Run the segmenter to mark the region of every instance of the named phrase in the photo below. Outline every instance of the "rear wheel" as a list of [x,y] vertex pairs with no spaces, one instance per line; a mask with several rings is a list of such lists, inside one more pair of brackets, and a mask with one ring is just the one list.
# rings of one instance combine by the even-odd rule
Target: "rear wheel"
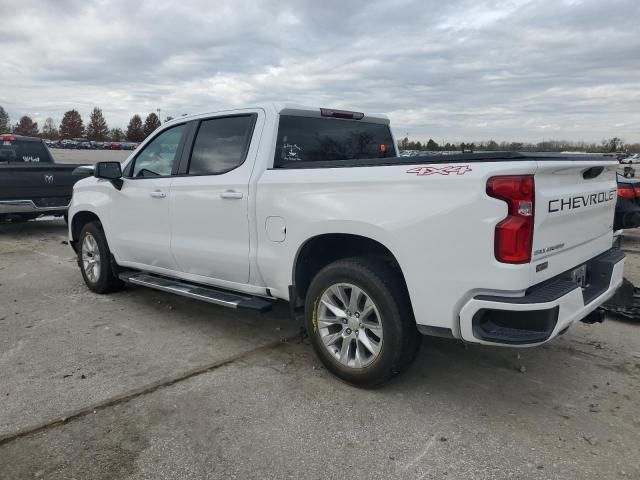
[[115,274],[112,269],[110,260],[111,256],[100,222],[90,222],[83,227],[80,234],[78,245],[78,261],[82,274],[84,280],[89,289],[97,293],[107,293],[121,289],[124,284]]
[[407,368],[414,358],[419,348],[420,336],[416,329],[407,294],[399,274],[380,259],[359,257],[335,262],[322,269],[313,280],[308,291],[305,308],[306,328],[315,351],[328,370],[347,382],[361,386],[375,386],[381,384]]

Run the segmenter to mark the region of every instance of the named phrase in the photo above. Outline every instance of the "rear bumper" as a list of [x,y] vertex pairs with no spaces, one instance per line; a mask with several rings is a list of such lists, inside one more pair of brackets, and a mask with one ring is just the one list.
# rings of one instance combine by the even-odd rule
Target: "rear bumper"
[[63,212],[68,209],[68,203],[63,205],[38,205],[32,200],[2,200],[0,203],[0,214],[9,214],[32,213]]
[[583,288],[563,274],[529,289],[524,296],[515,297],[488,295],[478,295],[464,305],[460,313],[460,331],[464,341],[490,345],[535,346],[550,340],[563,333],[575,322],[584,319],[613,295],[623,281],[624,255],[620,250],[612,249],[586,262],[588,285]]

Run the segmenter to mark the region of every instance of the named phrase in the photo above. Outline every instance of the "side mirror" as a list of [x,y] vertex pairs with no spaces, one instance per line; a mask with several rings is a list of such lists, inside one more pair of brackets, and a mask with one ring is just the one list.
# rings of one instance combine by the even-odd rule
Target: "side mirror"
[[112,161],[108,161],[104,162],[97,162],[94,167],[94,177],[103,179],[110,180],[116,189],[121,190],[123,183],[121,166],[120,162]]
[[97,162],[94,167],[94,177],[99,178],[110,180],[114,180],[122,177],[121,165],[120,162],[112,161],[107,161],[105,162]]
[[77,176],[81,176],[86,177],[93,176],[94,172],[94,165],[83,165],[76,168],[72,171],[72,175]]

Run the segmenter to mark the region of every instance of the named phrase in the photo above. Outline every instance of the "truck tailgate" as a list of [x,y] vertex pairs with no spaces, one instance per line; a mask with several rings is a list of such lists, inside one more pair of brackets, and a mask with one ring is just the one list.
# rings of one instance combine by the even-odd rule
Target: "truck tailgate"
[[73,186],[81,177],[72,175],[73,170],[79,165],[42,163],[38,165],[34,164],[18,164],[0,165],[0,200],[32,200],[55,197],[63,198],[66,206],[71,196]]
[[601,253],[611,247],[611,241],[616,200],[616,170],[618,162],[605,157],[600,160],[579,160],[539,161],[535,176],[535,223],[532,253],[532,262],[540,272],[544,268],[546,277],[561,273]]

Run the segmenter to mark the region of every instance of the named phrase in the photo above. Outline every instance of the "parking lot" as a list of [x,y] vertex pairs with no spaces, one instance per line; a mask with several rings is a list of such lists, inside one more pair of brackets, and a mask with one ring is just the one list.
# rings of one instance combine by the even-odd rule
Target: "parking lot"
[[[267,315],[231,310],[139,287],[106,296],[95,295],[86,288],[66,239],[66,226],[62,220],[42,219],[21,224],[0,223],[0,478],[95,479],[192,478],[497,478],[640,478],[640,324],[609,319],[602,325],[577,325],[551,344],[527,350],[482,348],[442,339],[424,338],[420,355],[408,373],[378,390],[360,390],[343,384],[325,370],[299,335],[299,326],[289,319],[286,304],[279,304]],[[123,159],[131,152],[52,151],[60,162],[84,163],[85,159]],[[625,238],[628,277],[640,285],[640,234]]]
[[50,150],[56,162],[63,163],[85,164],[89,163],[93,164],[99,161],[123,161],[134,152],[123,150],[82,150],[70,149],[52,148]]

